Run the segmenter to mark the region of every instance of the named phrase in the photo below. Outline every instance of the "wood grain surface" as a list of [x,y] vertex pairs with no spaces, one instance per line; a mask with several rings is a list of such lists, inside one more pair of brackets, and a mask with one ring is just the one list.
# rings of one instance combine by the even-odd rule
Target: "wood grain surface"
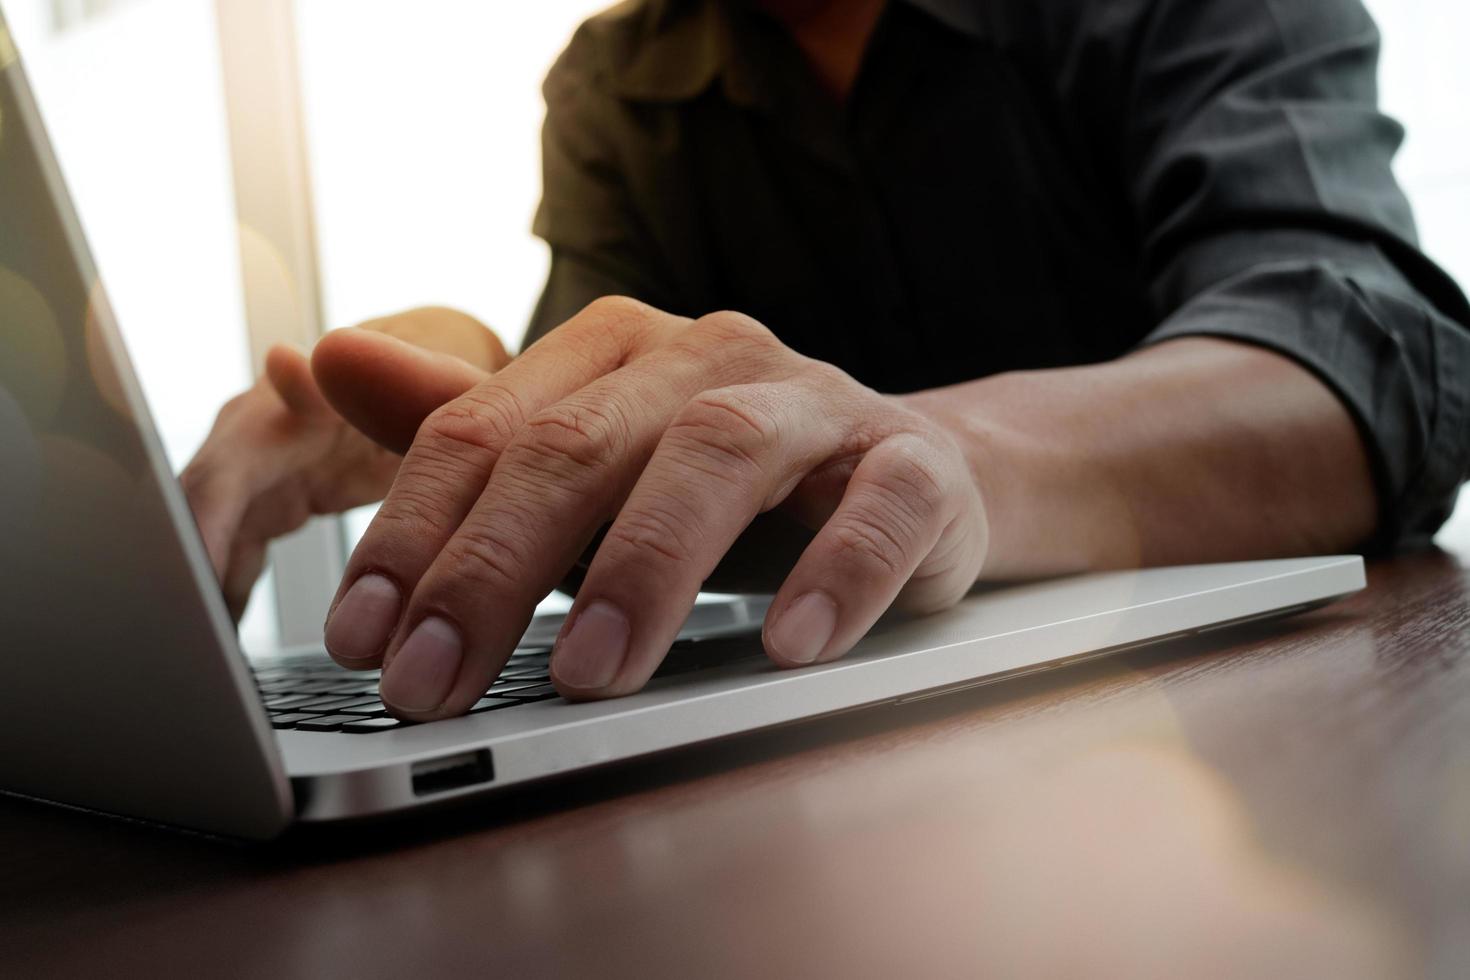
[[1284,622],[1251,626],[898,708],[879,709],[688,750],[409,821],[298,833],[272,846],[248,847],[127,824],[22,801],[0,799],[0,976],[364,977],[440,975],[702,977],[1470,977],[1470,574],[1455,556],[1434,552],[1370,564],[1370,589],[1347,602]]

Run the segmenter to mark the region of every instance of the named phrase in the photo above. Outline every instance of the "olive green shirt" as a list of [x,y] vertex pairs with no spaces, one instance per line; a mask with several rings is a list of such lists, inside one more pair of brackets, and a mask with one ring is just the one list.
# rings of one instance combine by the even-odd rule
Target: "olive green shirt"
[[940,386],[1009,370],[1103,362],[1165,337],[1215,334],[1262,345],[1292,357],[1322,378],[1344,401],[1365,435],[1383,503],[1382,544],[1425,538],[1442,522],[1470,468],[1470,312],[1458,288],[1418,250],[1411,211],[1389,168],[1403,133],[1376,108],[1377,30],[1357,0],[890,0],[849,97],[842,105],[826,94],[783,29],[738,0],[649,0],[627,3],[584,24],[545,80],[544,194],[535,223],[554,260],[528,339],[539,337],[600,295],[625,294],[687,316],[731,308],[758,318],[795,349],[835,364],[875,389],[897,392]]

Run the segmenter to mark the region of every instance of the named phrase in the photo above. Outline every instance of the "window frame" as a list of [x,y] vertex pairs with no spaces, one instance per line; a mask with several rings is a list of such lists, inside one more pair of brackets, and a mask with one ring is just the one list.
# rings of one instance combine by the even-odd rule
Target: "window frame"
[[[323,333],[324,321],[310,168],[307,149],[294,0],[214,0],[237,217],[245,317],[253,376],[260,377],[267,351],[278,342],[309,348]],[[335,515],[315,518],[298,531],[272,544],[269,554],[281,647],[321,644],[324,617],[345,569],[347,551],[344,521]]]

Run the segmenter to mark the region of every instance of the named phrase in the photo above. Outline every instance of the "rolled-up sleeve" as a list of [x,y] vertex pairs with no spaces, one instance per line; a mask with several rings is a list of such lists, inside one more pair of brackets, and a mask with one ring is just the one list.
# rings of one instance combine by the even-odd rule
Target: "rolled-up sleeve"
[[1140,272],[1158,323],[1144,343],[1191,335],[1213,335],[1254,343],[1291,357],[1322,379],[1349,409],[1365,439],[1382,503],[1378,548],[1424,540],[1445,520],[1470,469],[1470,310],[1455,284],[1419,251],[1411,210],[1390,169],[1403,130],[1378,110],[1376,76],[1380,34],[1358,0],[1125,0],[1084,5],[1088,12],[1069,28],[1057,24],[1062,79],[1106,167],[1117,168],[1142,244]]

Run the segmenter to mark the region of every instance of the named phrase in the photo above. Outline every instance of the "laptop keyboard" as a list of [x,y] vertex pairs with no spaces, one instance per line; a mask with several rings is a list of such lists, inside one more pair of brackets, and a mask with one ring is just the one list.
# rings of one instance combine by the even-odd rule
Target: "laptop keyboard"
[[[274,728],[284,730],[362,734],[386,731],[414,724],[391,717],[378,695],[379,670],[359,671],[344,669],[329,660],[308,658],[299,663],[279,661],[255,665],[254,672],[257,686]],[[548,674],[549,649],[518,650],[485,695],[469,711],[470,715],[558,697]]]

